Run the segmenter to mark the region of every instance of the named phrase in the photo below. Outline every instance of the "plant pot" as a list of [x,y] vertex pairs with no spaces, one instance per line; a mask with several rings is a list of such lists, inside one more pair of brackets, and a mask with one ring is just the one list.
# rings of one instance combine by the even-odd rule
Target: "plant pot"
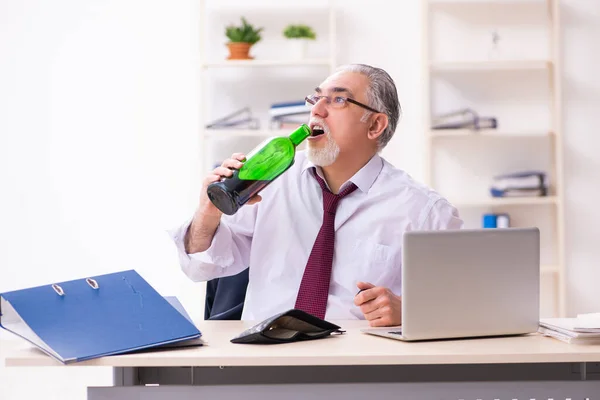
[[229,42],[227,44],[230,54],[228,58],[229,60],[233,60],[254,59],[249,55],[249,51],[252,45],[253,44],[241,42]]
[[292,59],[300,60],[308,58],[307,57],[308,45],[309,41],[308,39],[300,38],[294,38],[288,40],[290,53]]

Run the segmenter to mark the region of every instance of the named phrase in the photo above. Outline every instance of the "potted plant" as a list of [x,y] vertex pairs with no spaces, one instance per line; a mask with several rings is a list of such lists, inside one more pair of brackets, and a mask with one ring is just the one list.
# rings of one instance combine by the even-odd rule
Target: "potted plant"
[[251,46],[261,40],[260,32],[264,29],[262,28],[256,28],[252,25],[248,23],[244,17],[241,18],[242,24],[243,25],[239,26],[230,25],[226,27],[225,33],[229,41],[227,44],[230,54],[228,59],[253,59],[249,54]]
[[311,27],[303,24],[290,24],[284,29],[283,34],[285,38],[291,39],[294,44],[295,49],[294,52],[296,58],[306,58],[307,48],[309,40],[316,40],[316,35]]

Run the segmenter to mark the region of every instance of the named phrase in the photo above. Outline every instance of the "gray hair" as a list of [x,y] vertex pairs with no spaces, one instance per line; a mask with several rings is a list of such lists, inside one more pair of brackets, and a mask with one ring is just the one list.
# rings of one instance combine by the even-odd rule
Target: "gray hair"
[[[397,125],[401,115],[401,107],[399,101],[395,84],[393,80],[387,72],[382,69],[363,64],[349,64],[338,67],[337,72],[350,72],[359,73],[365,76],[369,79],[369,86],[367,90],[367,100],[369,106],[387,115],[388,117],[388,125],[378,139],[378,149],[381,150],[386,146],[394,134]],[[373,112],[367,111],[361,120],[364,122]]]

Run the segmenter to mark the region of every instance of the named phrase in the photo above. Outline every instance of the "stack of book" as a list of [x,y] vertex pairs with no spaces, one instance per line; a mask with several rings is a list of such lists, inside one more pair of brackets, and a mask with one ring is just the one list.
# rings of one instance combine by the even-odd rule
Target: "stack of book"
[[310,118],[310,108],[306,106],[305,101],[297,101],[293,102],[273,103],[270,108],[269,113],[271,124],[271,129],[280,129],[295,128],[304,123],[307,123]]
[[498,125],[496,118],[490,117],[481,117],[474,110],[466,108],[467,109],[462,109],[452,112],[436,116],[433,120],[432,129],[436,130],[447,129],[471,129],[475,130],[484,129],[496,129]]
[[490,194],[494,197],[515,197],[538,196],[546,196],[548,191],[548,181],[547,176],[544,172],[538,171],[523,171],[497,176],[493,178],[493,182],[490,188]]
[[600,344],[600,313],[594,313],[590,314],[581,314],[574,318],[551,318],[541,319],[539,325],[538,332],[543,335],[557,339],[570,344]]

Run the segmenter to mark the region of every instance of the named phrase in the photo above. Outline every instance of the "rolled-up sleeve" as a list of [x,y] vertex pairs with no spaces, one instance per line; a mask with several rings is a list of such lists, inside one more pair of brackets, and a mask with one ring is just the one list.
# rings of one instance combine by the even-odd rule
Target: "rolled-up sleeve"
[[192,221],[191,219],[180,226],[168,232],[176,247],[180,266],[183,272],[193,281],[207,281],[212,279],[236,274],[248,268],[252,239],[256,217],[256,205],[242,207],[234,216],[223,216],[209,248],[203,252],[188,254],[185,248],[185,235]]

